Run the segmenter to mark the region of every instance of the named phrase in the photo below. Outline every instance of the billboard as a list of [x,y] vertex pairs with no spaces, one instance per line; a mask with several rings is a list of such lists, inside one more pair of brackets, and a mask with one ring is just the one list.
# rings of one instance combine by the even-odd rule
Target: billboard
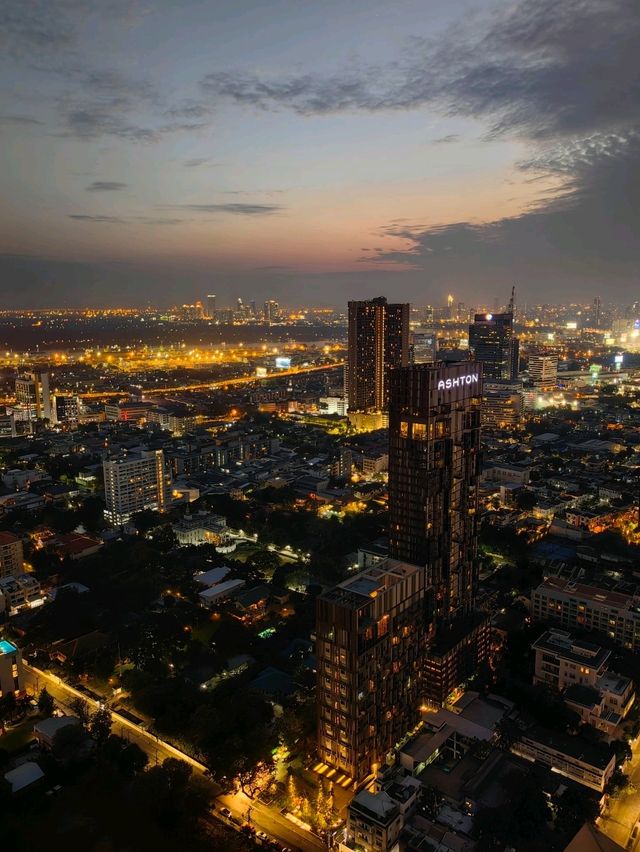
[[288,357],[279,356],[275,358],[275,368],[282,370],[287,370],[291,368],[291,359],[292,358]]

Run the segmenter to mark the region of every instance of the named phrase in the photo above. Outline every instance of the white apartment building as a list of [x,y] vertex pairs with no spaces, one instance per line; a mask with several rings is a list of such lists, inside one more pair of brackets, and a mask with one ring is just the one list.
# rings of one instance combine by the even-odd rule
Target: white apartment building
[[558,358],[557,354],[536,354],[532,353],[529,357],[529,376],[533,384],[537,388],[555,388],[557,385],[558,369]]
[[10,615],[14,615],[24,609],[33,608],[43,605],[44,601],[39,581],[31,574],[22,573],[15,576],[8,576],[0,578],[0,613],[6,612]]
[[162,449],[131,454],[115,459],[106,459],[103,463],[106,508],[104,517],[115,526],[120,526],[128,522],[133,514],[146,509],[164,511],[169,497],[170,479]]

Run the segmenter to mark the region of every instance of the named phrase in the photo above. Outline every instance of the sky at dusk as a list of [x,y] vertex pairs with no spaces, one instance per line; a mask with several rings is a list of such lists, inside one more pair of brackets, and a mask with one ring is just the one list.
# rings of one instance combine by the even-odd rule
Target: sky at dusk
[[4,0],[0,5],[0,281],[3,307],[145,304],[166,305],[217,293],[220,305],[237,298],[277,298],[284,304],[343,305],[347,299],[383,294],[420,304],[441,304],[449,291],[470,304],[506,296],[515,281],[521,302],[609,299],[625,303],[640,298],[640,11],[638,0],[393,0]]

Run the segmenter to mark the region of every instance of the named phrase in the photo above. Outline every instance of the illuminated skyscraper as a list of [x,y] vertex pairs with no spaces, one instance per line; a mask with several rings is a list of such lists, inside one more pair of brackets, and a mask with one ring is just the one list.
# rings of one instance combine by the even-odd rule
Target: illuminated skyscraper
[[15,382],[16,402],[27,410],[28,419],[51,419],[51,400],[49,384],[49,373],[43,373],[31,372],[17,378]]
[[409,315],[410,307],[408,303],[389,304],[384,296],[368,301],[350,301],[348,307],[348,354],[346,374],[346,391],[349,409],[354,412],[386,411],[388,407],[388,375],[391,368],[407,365],[409,360]]
[[475,314],[474,322],[469,325],[469,349],[474,358],[482,363],[484,367],[484,377],[488,380],[517,380],[519,369],[519,340],[513,336],[513,311],[503,313],[497,313]]
[[212,294],[208,294],[206,298],[206,317],[209,319],[216,319],[216,295]]
[[138,454],[132,453],[118,459],[108,459],[103,462],[104,482],[106,507],[105,516],[109,522],[117,527],[128,522],[134,513],[147,509],[163,511],[169,498],[170,476],[165,464],[163,450],[143,451]]
[[488,656],[489,627],[484,617],[473,612],[477,580],[477,515],[482,365],[464,362],[453,365],[416,365],[391,370],[389,413],[389,524],[390,558],[354,576],[317,598],[318,752],[322,760],[360,782],[381,765],[396,743],[419,722],[423,701],[438,705]]

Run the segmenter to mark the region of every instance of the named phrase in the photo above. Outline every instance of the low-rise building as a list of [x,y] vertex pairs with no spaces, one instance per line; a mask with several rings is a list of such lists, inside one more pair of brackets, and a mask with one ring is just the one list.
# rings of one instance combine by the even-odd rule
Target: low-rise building
[[523,735],[512,747],[514,753],[528,760],[548,767],[552,770],[584,786],[602,793],[615,770],[616,764],[615,754],[607,747],[590,743],[578,736],[571,736],[539,727],[535,727]]
[[32,574],[21,574],[14,576],[0,577],[0,612],[6,612],[13,616],[23,609],[34,608],[43,604],[44,600],[41,590],[40,584]]
[[5,696],[11,693],[17,693],[23,691],[23,666],[21,653],[17,646],[7,640],[0,640],[0,699]]
[[53,746],[54,739],[57,733],[64,728],[73,725],[81,725],[80,719],[72,715],[65,715],[63,716],[46,718],[35,723],[33,728],[34,736],[40,746],[49,749]]
[[357,849],[367,852],[386,852],[395,846],[405,824],[415,809],[422,784],[416,779],[409,776],[393,783],[380,792],[374,793],[364,789],[356,794],[349,805],[347,811],[346,841],[341,845],[348,850]]

